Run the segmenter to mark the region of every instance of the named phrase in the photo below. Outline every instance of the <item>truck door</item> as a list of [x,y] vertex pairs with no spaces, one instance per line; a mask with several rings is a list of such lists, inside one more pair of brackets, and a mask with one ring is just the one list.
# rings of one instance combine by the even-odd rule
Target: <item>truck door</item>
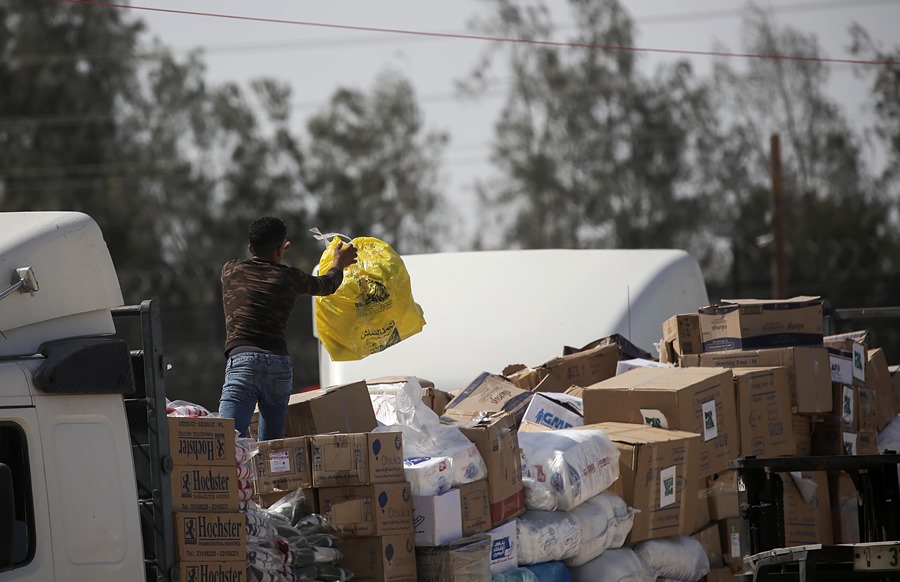
[[0,540],[5,550],[12,544],[13,564],[6,565],[7,571],[0,571],[0,582],[10,582],[23,580],[36,581],[54,581],[54,572],[46,493],[47,489],[44,477],[42,451],[35,409],[28,407],[9,408],[0,408],[0,462],[8,466],[12,474],[13,488],[12,508],[3,508],[14,516],[15,534],[12,540]]

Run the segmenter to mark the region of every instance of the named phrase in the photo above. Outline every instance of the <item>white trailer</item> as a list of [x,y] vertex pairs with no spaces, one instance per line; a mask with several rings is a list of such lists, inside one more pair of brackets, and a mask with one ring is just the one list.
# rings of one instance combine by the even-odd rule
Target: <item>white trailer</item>
[[709,303],[703,276],[695,258],[683,250],[655,249],[651,250],[523,250],[440,253],[403,256],[416,302],[423,308],[426,325],[420,333],[360,361],[334,362],[319,342],[320,385],[325,386],[384,376],[407,375],[430,379],[439,390],[454,391],[465,387],[482,372],[500,373],[506,365],[516,363],[534,366],[561,354],[564,345],[578,347],[617,332],[645,350],[655,354],[654,345],[661,339],[663,322],[673,314],[692,313]]

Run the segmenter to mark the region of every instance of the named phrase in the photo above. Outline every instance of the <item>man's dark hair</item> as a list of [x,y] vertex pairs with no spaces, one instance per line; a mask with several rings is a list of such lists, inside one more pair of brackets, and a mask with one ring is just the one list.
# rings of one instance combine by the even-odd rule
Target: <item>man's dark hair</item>
[[284,223],[281,219],[274,217],[266,216],[257,219],[251,222],[249,228],[249,242],[252,247],[254,253],[262,255],[268,255],[274,253],[286,238],[287,231]]

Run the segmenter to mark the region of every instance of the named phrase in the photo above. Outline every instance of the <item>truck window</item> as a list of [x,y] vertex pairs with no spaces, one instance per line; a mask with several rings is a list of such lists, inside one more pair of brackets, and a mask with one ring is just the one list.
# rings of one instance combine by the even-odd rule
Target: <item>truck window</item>
[[27,444],[24,431],[16,424],[9,422],[0,422],[0,463],[4,463],[10,468],[13,479],[15,521],[14,558],[14,569],[27,565],[33,559],[35,552],[35,527]]

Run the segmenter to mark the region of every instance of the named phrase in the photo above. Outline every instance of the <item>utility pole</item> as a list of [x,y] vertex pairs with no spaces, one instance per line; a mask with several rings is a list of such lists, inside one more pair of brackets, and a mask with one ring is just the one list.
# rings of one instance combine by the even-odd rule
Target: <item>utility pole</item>
[[770,144],[771,148],[772,211],[773,247],[772,270],[772,298],[777,299],[788,298],[786,241],[785,228],[785,207],[782,174],[782,167],[780,141],[780,135],[776,133],[771,136]]

